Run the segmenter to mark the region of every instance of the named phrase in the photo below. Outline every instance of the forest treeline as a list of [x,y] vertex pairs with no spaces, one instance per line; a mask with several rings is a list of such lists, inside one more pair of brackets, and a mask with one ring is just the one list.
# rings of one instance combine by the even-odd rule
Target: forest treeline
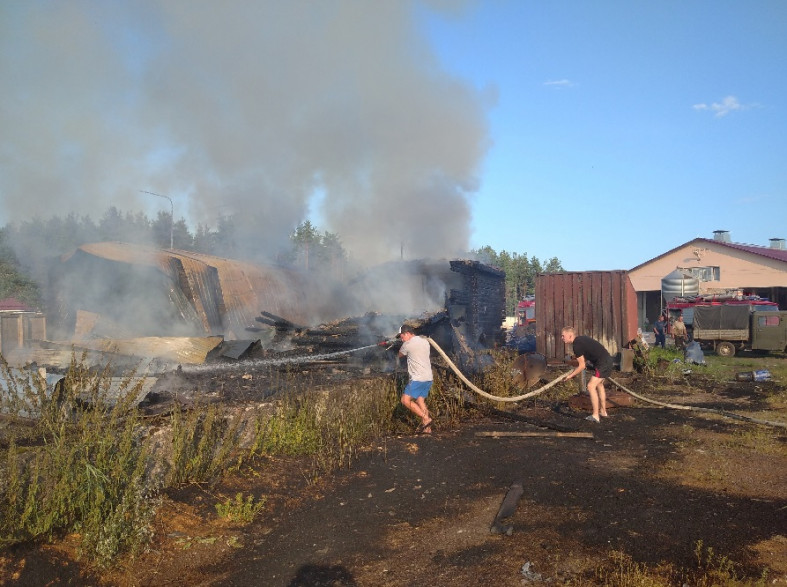
[[[0,299],[14,298],[34,307],[42,307],[43,299],[39,284],[44,283],[49,260],[70,252],[84,243],[115,241],[169,248],[171,242],[174,248],[228,258],[238,258],[240,253],[232,217],[221,217],[214,229],[200,223],[193,233],[183,218],[172,223],[171,214],[162,211],[152,219],[141,213],[123,212],[112,206],[97,222],[88,216],[69,215],[65,217],[53,216],[47,220],[35,219],[19,223],[9,223],[0,229]],[[341,280],[347,275],[349,254],[344,248],[339,235],[320,230],[307,220],[294,228],[286,246],[272,255],[276,263],[309,271],[326,270]],[[535,277],[538,273],[563,271],[560,261],[554,257],[542,263],[534,256],[495,250],[487,246],[468,252],[468,256],[506,271],[506,305],[508,314],[512,315],[517,302],[525,296],[534,294]]]

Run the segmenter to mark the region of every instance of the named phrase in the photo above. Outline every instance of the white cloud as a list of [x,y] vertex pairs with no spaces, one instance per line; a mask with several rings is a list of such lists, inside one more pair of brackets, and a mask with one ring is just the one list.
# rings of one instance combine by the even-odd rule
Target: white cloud
[[752,204],[770,200],[772,199],[770,195],[764,194],[757,194],[753,195],[750,195],[739,198],[738,201],[739,204]]
[[562,79],[560,80],[550,80],[546,81],[543,85],[553,87],[559,88],[572,87],[576,84],[567,79]]
[[723,98],[721,102],[715,102],[709,105],[705,103],[696,104],[692,107],[696,110],[708,110],[714,112],[716,117],[721,117],[725,116],[731,112],[738,110],[745,110],[751,107],[740,103],[736,97],[730,95]]

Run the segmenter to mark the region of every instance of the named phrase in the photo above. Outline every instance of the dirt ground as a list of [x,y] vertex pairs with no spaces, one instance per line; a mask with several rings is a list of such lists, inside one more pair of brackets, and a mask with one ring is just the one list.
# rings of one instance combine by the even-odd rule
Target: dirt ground
[[[668,565],[674,569],[720,568],[729,563],[740,578],[767,575],[767,583],[787,584],[787,430],[708,413],[664,408],[637,400],[631,406],[615,408],[599,425],[584,420],[586,413],[566,402],[552,403],[536,399],[523,402],[512,415],[486,411],[452,428],[438,420],[434,435],[406,435],[384,438],[350,468],[310,484],[307,464],[294,459],[273,460],[218,487],[189,486],[165,496],[156,519],[154,540],[144,553],[102,577],[74,557],[74,536],[49,546],[15,548],[0,555],[0,570],[7,585],[92,585],[145,586],[179,585],[352,586],[583,584],[621,584],[615,573],[633,573],[635,563],[654,569]],[[769,419],[763,398],[787,392],[775,383],[738,382],[708,383],[689,374],[684,382],[632,380],[631,389],[659,401],[717,409]],[[218,517],[213,504],[238,491],[267,498],[265,508],[250,526],[228,524]],[[491,529],[508,492],[521,483],[522,495],[496,532]],[[491,437],[489,432],[533,434]],[[630,563],[614,562],[622,552]],[[783,412],[772,419],[786,422]]]

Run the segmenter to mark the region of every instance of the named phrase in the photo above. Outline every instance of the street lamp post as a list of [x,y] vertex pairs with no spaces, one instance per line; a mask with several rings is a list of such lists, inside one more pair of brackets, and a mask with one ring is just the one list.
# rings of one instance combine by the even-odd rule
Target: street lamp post
[[171,207],[170,237],[170,249],[174,249],[174,240],[173,236],[174,224],[174,205],[172,199],[168,196],[143,190],[140,190],[140,192],[159,197],[169,200]]

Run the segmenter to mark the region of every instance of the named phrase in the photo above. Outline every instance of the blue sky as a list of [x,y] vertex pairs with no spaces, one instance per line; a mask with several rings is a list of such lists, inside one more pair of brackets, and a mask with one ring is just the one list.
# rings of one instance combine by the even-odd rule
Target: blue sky
[[272,250],[305,218],[339,235],[355,256],[371,264],[400,257],[445,256],[484,246],[546,260],[556,256],[568,271],[628,269],[696,237],[712,238],[713,230],[729,230],[733,241],[768,246],[768,239],[787,235],[787,1],[684,1],[376,0],[200,2],[181,0],[0,2],[0,78],[5,81],[0,117],[0,222],[72,212],[96,217],[109,207],[168,212],[169,202],[142,194],[143,190],[172,196],[176,218],[215,227],[220,214],[237,214],[251,250]]
[[787,236],[787,2],[777,1],[557,2],[494,1],[475,4],[455,19],[428,18],[427,31],[441,59],[451,71],[497,97],[489,112],[492,146],[484,162],[481,187],[473,203],[472,244],[544,257],[557,256],[568,270],[628,269],[694,237],[712,238],[714,229],[730,230],[732,241],[768,246],[768,238]]

